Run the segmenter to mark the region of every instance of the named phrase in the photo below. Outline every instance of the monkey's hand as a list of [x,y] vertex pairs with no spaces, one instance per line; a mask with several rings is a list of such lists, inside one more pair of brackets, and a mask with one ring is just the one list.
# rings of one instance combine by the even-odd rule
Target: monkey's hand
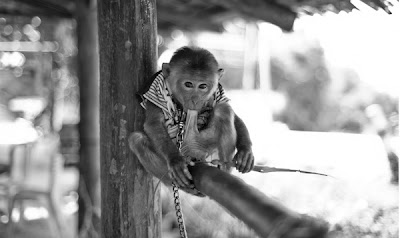
[[237,152],[235,156],[234,157],[233,161],[237,170],[242,173],[246,173],[251,171],[253,169],[254,165],[254,158],[251,146],[246,146],[238,148],[237,147]]
[[[169,168],[169,174],[173,182],[177,185],[182,188],[194,188],[194,185],[189,181],[193,179],[188,169],[188,164],[182,156],[176,156],[170,160],[168,164]],[[194,163],[190,161],[189,165],[194,165]]]
[[199,134],[198,125],[199,122],[198,117],[208,117],[209,115],[205,112],[199,116],[197,111],[193,110],[188,110],[187,115],[185,131],[185,135],[183,141],[181,151],[183,155],[189,157],[194,158],[197,160],[203,160],[208,156],[207,147],[203,141],[199,138]]
[[205,128],[208,123],[213,108],[209,107],[206,107],[202,108],[198,115],[197,122],[197,126],[199,131]]

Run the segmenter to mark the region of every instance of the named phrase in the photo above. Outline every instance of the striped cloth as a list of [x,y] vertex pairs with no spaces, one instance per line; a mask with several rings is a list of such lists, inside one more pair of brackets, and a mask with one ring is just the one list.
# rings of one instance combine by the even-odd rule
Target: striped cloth
[[[177,105],[173,101],[171,95],[164,77],[161,71],[159,71],[151,78],[155,78],[150,85],[146,87],[144,92],[138,94],[142,98],[141,106],[146,109],[146,103],[149,101],[161,109],[164,113],[165,125],[169,134],[170,138],[174,141],[176,141],[176,136],[178,132],[178,124],[181,116],[179,110],[177,110]],[[213,96],[213,98],[207,107],[214,107],[218,103],[228,102],[230,100],[225,96],[225,92],[221,84],[219,84],[217,89]]]

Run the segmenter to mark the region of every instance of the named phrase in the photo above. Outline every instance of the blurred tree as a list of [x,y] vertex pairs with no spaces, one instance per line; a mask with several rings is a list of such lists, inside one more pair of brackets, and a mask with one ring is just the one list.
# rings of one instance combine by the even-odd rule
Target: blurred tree
[[272,89],[281,92],[286,96],[287,102],[286,107],[278,114],[274,115],[275,120],[281,121],[287,124],[290,129],[306,131],[323,131],[328,129],[331,122],[324,119],[324,112],[328,111],[329,102],[327,96],[327,90],[331,79],[326,65],[322,48],[317,44],[310,44],[308,43],[299,48],[287,49],[279,55],[272,55],[271,62],[271,83]]
[[392,134],[398,134],[398,99],[387,94],[374,90],[361,81],[358,75],[353,69],[334,67],[326,62],[323,50],[318,42],[311,40],[300,34],[293,33],[284,36],[281,44],[285,46],[278,45],[272,53],[271,60],[271,79],[272,89],[282,93],[286,98],[286,106],[282,111],[275,113],[274,119],[286,123],[290,129],[308,131],[340,131],[354,133],[363,133],[368,122],[365,110],[370,104],[377,104],[382,107],[387,119],[390,120]]

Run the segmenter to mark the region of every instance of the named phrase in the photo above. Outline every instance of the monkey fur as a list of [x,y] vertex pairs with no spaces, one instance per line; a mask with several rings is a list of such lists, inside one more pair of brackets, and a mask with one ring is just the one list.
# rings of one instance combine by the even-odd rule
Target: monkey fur
[[192,178],[187,166],[195,164],[192,159],[203,161],[210,157],[217,158],[221,169],[229,171],[231,166],[235,166],[237,170],[243,173],[251,171],[254,165],[254,158],[252,152],[252,145],[247,128],[243,122],[234,112],[228,103],[224,101],[215,104],[215,95],[219,87],[219,80],[223,74],[223,69],[219,69],[217,61],[209,51],[201,48],[182,47],[176,51],[169,64],[163,64],[162,73],[174,104],[186,114],[185,130],[181,152],[177,147],[166,127],[165,109],[160,108],[157,102],[150,100],[146,102],[146,116],[143,132],[134,132],[130,135],[129,142],[130,147],[146,170],[158,178],[167,185],[174,183],[187,192],[193,193],[193,187]]

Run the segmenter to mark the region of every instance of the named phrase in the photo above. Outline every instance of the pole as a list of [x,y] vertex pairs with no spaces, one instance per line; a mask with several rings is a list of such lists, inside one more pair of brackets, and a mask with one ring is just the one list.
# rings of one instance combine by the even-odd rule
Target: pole
[[[100,231],[100,138],[99,115],[99,66],[97,16],[97,6],[95,0],[85,1],[77,0],[76,16],[77,26],[77,40],[78,52],[77,56],[80,96],[80,114],[79,131],[80,151],[79,170],[80,174],[79,193],[79,228],[81,237],[95,237]],[[86,199],[84,199],[86,193]]]
[[316,220],[310,217],[307,217],[290,210],[277,202],[271,199],[255,188],[247,184],[242,180],[228,173],[213,167],[202,164],[197,164],[191,168],[191,173],[193,177],[196,188],[206,195],[217,202],[250,227],[261,237],[298,238],[322,238],[326,237],[327,229],[328,228],[325,222]]
[[98,0],[99,38],[100,66],[100,135],[101,179],[102,237],[129,237],[146,238],[161,237],[161,208],[160,191],[156,186],[158,181],[154,180],[152,175],[146,172],[129,148],[128,141],[128,135],[134,131],[143,130],[144,112],[135,96],[145,79],[150,78],[156,71],[157,44],[156,7],[155,0],[128,0],[120,1]]

